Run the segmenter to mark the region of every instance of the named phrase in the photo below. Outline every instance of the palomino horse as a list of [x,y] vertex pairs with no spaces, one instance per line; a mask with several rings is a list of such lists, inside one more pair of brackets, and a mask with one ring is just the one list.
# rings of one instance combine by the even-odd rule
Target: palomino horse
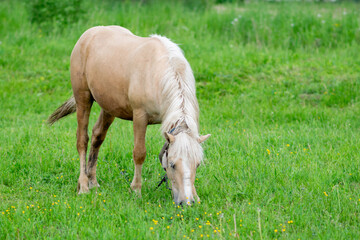
[[[146,156],[145,139],[147,125],[162,123],[161,131],[167,142],[161,157],[162,165],[172,183],[172,190],[174,201],[178,204],[193,202],[198,199],[194,184],[196,170],[203,158],[203,152],[200,143],[204,142],[210,135],[200,136],[198,120],[199,110],[195,92],[195,80],[190,66],[178,46],[165,37],[154,35],[147,38],[135,36],[127,29],[117,26],[102,26],[89,29],[80,37],[71,54],[71,81],[73,92],[73,97],[63,104],[49,117],[48,122],[52,124],[61,118],[76,111],[78,124],[77,133],[77,148],[80,159],[80,174],[78,182],[78,194],[85,193],[95,186],[99,186],[96,177],[96,168],[99,149],[105,138],[107,131],[115,117],[133,121],[134,140],[133,159],[135,167],[135,172],[131,186],[133,190],[141,194],[141,176],[142,166]],[[93,101],[97,102],[101,108],[100,116],[93,128],[88,163],[86,163],[86,156],[88,141],[88,128],[89,116]]]

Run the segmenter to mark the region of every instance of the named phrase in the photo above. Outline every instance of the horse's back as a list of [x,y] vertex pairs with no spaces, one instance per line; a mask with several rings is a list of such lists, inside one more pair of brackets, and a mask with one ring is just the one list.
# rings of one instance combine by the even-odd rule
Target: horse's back
[[[103,109],[115,116],[125,119],[132,119],[132,113],[134,108],[143,108],[152,115],[159,115],[159,83],[167,66],[167,62],[165,57],[167,53],[160,41],[154,38],[144,38],[133,35],[129,30],[118,26],[108,26],[106,27],[95,27],[88,30],[81,36],[74,48],[71,58],[71,73],[74,95],[76,95],[76,91],[84,91],[88,89],[91,93],[93,97]],[[151,118],[157,118],[157,116]]]

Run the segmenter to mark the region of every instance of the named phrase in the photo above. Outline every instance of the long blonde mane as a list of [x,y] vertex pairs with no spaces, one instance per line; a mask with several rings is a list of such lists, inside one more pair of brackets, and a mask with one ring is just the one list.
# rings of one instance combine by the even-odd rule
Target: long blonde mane
[[197,139],[199,136],[199,126],[198,122],[199,114],[199,110],[198,103],[196,98],[195,81],[192,70],[189,64],[178,45],[174,43],[165,37],[157,35],[151,35],[151,37],[159,39],[168,51],[168,56],[169,66],[161,82],[162,88],[162,95],[165,101],[162,107],[162,123],[161,130],[162,134],[185,123],[186,123],[191,135]]

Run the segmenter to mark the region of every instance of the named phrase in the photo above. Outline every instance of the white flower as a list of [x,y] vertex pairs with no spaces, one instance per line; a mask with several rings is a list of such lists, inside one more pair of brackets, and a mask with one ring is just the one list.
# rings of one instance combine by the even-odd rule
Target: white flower
[[347,15],[347,12],[345,11],[344,10],[343,15]]
[[233,19],[234,20],[230,23],[233,25],[234,25],[238,22],[238,18],[237,18]]
[[326,21],[324,20],[320,21],[323,23],[321,24],[325,24]]
[[291,23],[291,27],[294,27],[294,23]]
[[317,17],[320,18],[321,16],[320,12],[318,15],[317,13]]

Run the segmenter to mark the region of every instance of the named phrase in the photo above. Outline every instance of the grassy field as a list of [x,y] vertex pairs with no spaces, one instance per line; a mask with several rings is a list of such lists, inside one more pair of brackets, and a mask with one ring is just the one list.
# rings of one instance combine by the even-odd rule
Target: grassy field
[[[186,5],[175,3],[158,2],[141,4],[135,2],[87,1],[82,4],[83,12],[73,24],[60,17],[52,22],[31,22],[34,11],[24,1],[0,1],[0,239],[203,239],[360,239],[360,97],[360,5],[353,3],[266,3]],[[204,146],[206,158],[203,165],[198,169],[196,185],[202,203],[181,209],[173,205],[171,194],[165,187],[154,190],[163,172],[157,157],[164,141],[160,135],[159,126],[149,126],[147,136],[147,157],[143,170],[142,198],[138,198],[130,191],[129,180],[133,175],[132,149],[133,137],[131,122],[115,120],[99,153],[98,178],[101,187],[86,195],[78,196],[76,192],[79,164],[76,148],[76,119],[73,115],[49,127],[44,123],[48,116],[72,94],[69,76],[69,58],[72,48],[82,32],[94,25],[120,24],[138,35],[145,36],[156,33],[167,36],[180,45],[194,70],[201,113],[200,122],[202,134],[213,134]],[[100,109],[95,103],[90,120],[90,127],[94,124]]]

